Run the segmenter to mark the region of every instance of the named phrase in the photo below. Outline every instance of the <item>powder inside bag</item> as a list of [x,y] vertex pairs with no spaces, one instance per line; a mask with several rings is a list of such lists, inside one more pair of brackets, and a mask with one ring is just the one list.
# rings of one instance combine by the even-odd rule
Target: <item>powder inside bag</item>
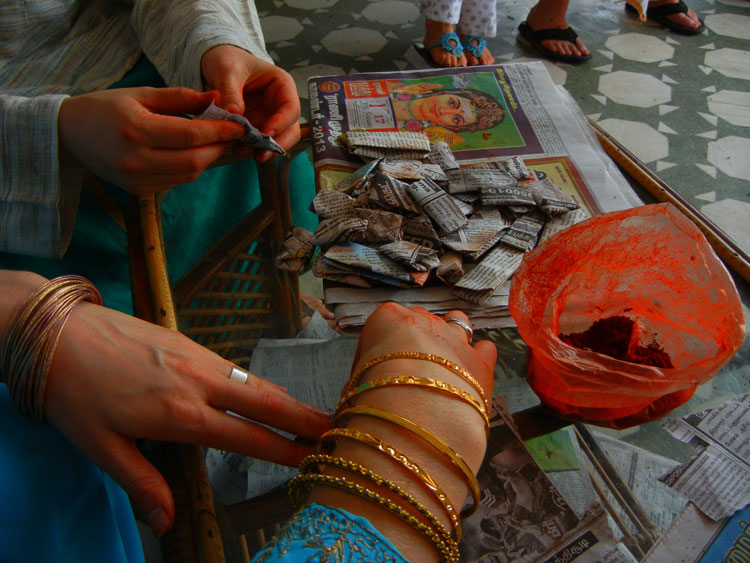
[[656,342],[652,342],[645,346],[638,344],[631,345],[630,341],[635,325],[633,320],[624,316],[617,315],[595,321],[587,330],[579,333],[565,334],[558,334],[560,340],[576,348],[589,350],[612,357],[616,359],[633,363],[663,368],[674,368],[670,355]]

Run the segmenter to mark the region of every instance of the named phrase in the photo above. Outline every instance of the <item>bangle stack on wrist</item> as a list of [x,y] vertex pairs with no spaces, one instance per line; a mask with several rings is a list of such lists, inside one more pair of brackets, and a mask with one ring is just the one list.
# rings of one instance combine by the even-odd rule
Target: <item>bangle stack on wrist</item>
[[[297,507],[302,505],[300,490],[319,485],[336,488],[366,499],[401,518],[429,540],[444,561],[459,561],[458,542],[461,537],[460,516],[438,482],[406,455],[374,435],[341,426],[342,420],[355,415],[377,418],[406,430],[439,452],[441,457],[462,473],[475,502],[462,516],[469,516],[480,503],[480,488],[473,471],[455,449],[432,431],[397,413],[363,404],[348,406],[351,400],[366,392],[398,385],[427,388],[470,404],[481,415],[487,432],[489,428],[488,403],[482,388],[473,376],[460,366],[444,358],[430,354],[406,351],[387,354],[369,360],[353,372],[334,413],[334,428],[322,435],[316,447],[316,453],[304,459],[300,466],[300,474],[290,482],[290,495]],[[338,441],[339,437],[352,440],[378,451],[392,462],[405,467],[438,502],[450,521],[452,533],[421,503],[412,495],[393,482],[349,459],[317,454],[323,442]],[[359,384],[360,379],[366,370],[382,362],[393,359],[413,359],[430,361],[448,369],[470,384],[479,396],[479,400],[465,391],[442,381],[424,377],[404,376],[378,379]],[[386,494],[395,493],[393,500],[355,481],[323,472],[323,466],[330,466],[353,474],[359,479],[367,479]],[[395,500],[404,500],[403,505]]]
[[44,396],[48,371],[63,328],[75,305],[84,300],[100,305],[102,304],[101,294],[91,282],[83,277],[70,275],[56,278],[45,283],[27,299],[13,317],[9,326],[3,350],[3,370],[11,399],[18,410],[23,414],[44,422]]

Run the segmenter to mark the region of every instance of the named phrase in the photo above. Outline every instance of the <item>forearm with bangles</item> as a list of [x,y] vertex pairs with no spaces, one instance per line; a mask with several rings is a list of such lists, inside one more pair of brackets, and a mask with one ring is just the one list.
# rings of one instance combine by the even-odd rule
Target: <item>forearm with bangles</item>
[[[435,355],[425,361],[427,354],[406,352],[384,360],[377,358],[359,364],[369,368],[356,370],[350,385],[346,386],[337,412],[346,414],[346,408],[367,406],[364,410],[385,411],[406,419],[445,443],[464,461],[472,478],[481,463],[486,443],[485,416],[477,406],[484,407],[484,399],[475,388],[476,380],[470,382]],[[324,444],[335,444],[330,456],[356,463],[411,495],[451,533],[454,540],[461,538],[457,516],[468,497],[470,506],[474,504],[467,474],[425,439],[423,430],[416,432],[385,419],[356,413],[337,420],[336,428],[322,440]],[[373,500],[327,484],[305,482],[303,487],[312,489],[307,501],[342,508],[365,517],[398,547],[409,561],[450,560],[448,548],[440,552],[435,541]],[[430,521],[389,485],[379,485],[356,471],[339,466],[324,465],[320,467],[321,474],[358,485],[400,506],[426,525]],[[474,404],[451,392],[415,385],[378,385],[382,381],[408,377],[406,373],[442,382],[471,396]],[[357,385],[366,385],[367,392],[356,393]],[[315,464],[312,459],[304,465],[308,473]]]
[[60,335],[73,308],[83,300],[102,305],[101,295],[91,282],[79,276],[62,276],[43,283],[16,308],[9,321],[5,324],[2,351],[2,371],[11,399],[18,410],[23,414],[44,422],[44,401],[47,375]]

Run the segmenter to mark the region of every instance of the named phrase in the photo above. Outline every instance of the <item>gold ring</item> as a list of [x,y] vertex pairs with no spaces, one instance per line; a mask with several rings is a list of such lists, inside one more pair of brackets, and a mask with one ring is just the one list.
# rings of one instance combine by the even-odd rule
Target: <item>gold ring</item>
[[457,325],[461,327],[465,332],[467,336],[469,344],[471,343],[473,336],[473,329],[464,321],[460,319],[452,317],[446,317],[444,319],[446,323],[452,323]]

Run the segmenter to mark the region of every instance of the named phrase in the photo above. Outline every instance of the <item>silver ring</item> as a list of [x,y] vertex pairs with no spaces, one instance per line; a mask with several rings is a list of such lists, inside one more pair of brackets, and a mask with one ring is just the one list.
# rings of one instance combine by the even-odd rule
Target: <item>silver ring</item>
[[249,372],[245,370],[235,366],[233,366],[230,373],[229,378],[230,381],[235,381],[241,384],[245,384],[247,381],[249,376]]
[[469,343],[472,341],[473,335],[473,329],[464,321],[457,318],[452,317],[444,319],[446,323],[451,323],[456,324],[462,328],[466,333]]

